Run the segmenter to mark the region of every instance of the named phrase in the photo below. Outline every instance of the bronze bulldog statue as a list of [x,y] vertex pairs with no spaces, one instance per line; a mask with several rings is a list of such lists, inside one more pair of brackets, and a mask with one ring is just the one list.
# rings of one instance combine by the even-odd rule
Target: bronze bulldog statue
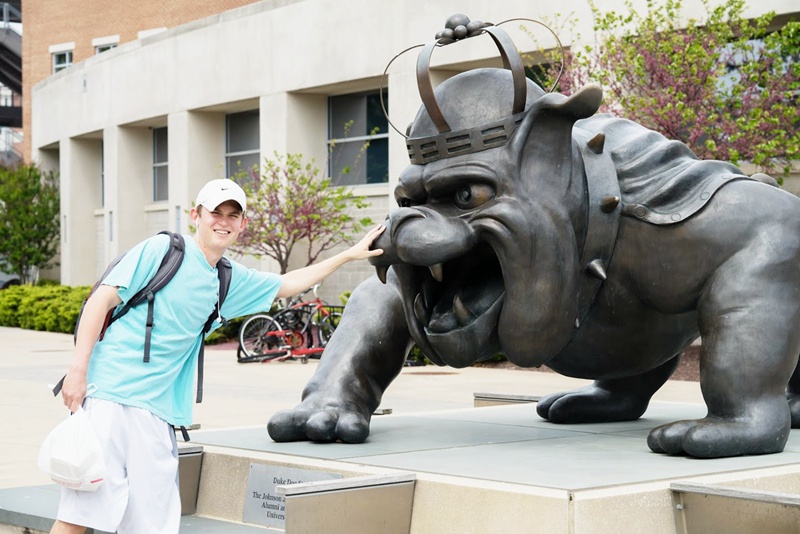
[[267,429],[275,441],[363,442],[368,437],[370,418],[415,343],[434,364],[462,368],[502,352],[519,367],[547,366],[564,375],[595,380],[592,386],[543,398],[537,405],[538,415],[554,423],[587,423],[634,420],[644,414],[650,399],[674,371],[684,348],[701,335],[701,389],[709,411],[704,419],[673,422],[651,430],[647,442],[654,452],[709,458],[782,452],[791,428],[800,426],[800,199],[774,186],[774,181],[753,179],[729,163],[699,160],[686,146],[624,119],[595,114],[602,100],[601,88],[589,85],[569,96],[545,92],[530,81],[520,81],[519,68],[503,54],[507,69],[475,69],[451,78],[432,91],[421,76],[423,106],[407,132],[412,163],[402,174],[394,194],[399,207],[388,215],[386,231],[374,245],[386,251],[374,260],[379,275],[357,286],[298,407],[273,415]]

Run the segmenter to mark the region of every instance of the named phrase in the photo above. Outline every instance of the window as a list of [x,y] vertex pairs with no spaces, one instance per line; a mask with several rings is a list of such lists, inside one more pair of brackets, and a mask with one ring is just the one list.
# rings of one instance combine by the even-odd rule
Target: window
[[64,51],[60,52],[52,53],[53,71],[54,74],[68,67],[72,64],[72,58],[73,56],[72,51]]
[[226,176],[232,177],[240,170],[250,170],[255,166],[260,168],[260,155],[259,110],[230,114],[226,116]]
[[96,46],[95,47],[95,54],[99,54],[106,51],[110,50],[116,47],[117,45],[113,43],[109,43],[111,44],[107,44]]
[[168,201],[168,131],[167,127],[153,129],[153,202]]
[[[383,112],[378,91],[330,97],[328,101],[329,121],[328,143],[329,151],[329,173],[334,185],[352,185],[382,183],[388,183],[388,122]],[[384,90],[383,99],[388,111],[388,96]]]
[[106,51],[110,50],[116,47],[120,40],[120,35],[111,35],[95,38],[93,38],[91,43],[95,50],[95,54],[99,54]]

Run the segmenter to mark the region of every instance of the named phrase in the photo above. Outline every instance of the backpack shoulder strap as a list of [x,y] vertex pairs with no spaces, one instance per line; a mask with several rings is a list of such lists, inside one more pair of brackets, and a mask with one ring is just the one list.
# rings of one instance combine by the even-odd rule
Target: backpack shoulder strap
[[126,314],[130,309],[146,300],[148,304],[147,318],[145,328],[145,337],[143,362],[149,362],[152,331],[154,324],[154,295],[170,282],[182,264],[185,253],[185,243],[182,234],[167,231],[158,232],[169,236],[170,242],[167,251],[152,279],[138,292],[116,313],[110,318],[109,325],[113,322]]
[[197,382],[197,389],[196,402],[201,404],[203,396],[203,378],[204,356],[204,340],[205,336],[211,329],[215,321],[222,323],[228,322],[221,314],[221,309],[226,297],[230,286],[232,274],[232,267],[228,258],[222,257],[217,264],[218,277],[219,281],[219,294],[217,303],[206,322],[203,329],[198,357]]
[[230,286],[232,274],[232,266],[228,258],[223,256],[218,263],[218,276],[220,285],[219,290],[219,306],[221,307],[225,300]]
[[155,274],[145,286],[132,297],[128,301],[120,310],[113,315],[110,322],[112,322],[124,316],[130,309],[148,299],[148,294],[157,292],[169,283],[182,264],[185,251],[184,237],[180,234],[167,231],[161,231],[158,235],[165,234],[170,237],[170,244]]

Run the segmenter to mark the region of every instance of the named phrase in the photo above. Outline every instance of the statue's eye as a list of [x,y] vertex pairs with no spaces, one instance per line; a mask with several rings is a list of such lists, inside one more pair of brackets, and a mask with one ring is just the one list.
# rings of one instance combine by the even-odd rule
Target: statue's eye
[[485,184],[473,184],[461,188],[456,191],[454,197],[454,203],[461,209],[473,209],[495,198],[495,192],[493,187]]
[[410,199],[405,197],[402,197],[397,200],[399,207],[411,207],[412,204]]

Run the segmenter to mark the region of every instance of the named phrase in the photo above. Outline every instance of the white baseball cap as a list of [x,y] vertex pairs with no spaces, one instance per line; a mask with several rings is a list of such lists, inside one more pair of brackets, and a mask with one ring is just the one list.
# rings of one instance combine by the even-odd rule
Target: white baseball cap
[[243,212],[246,212],[246,195],[242,188],[235,182],[229,179],[216,179],[208,182],[202,187],[197,196],[195,204],[199,206],[201,205],[210,210],[214,210],[225,201],[232,200],[239,204]]

